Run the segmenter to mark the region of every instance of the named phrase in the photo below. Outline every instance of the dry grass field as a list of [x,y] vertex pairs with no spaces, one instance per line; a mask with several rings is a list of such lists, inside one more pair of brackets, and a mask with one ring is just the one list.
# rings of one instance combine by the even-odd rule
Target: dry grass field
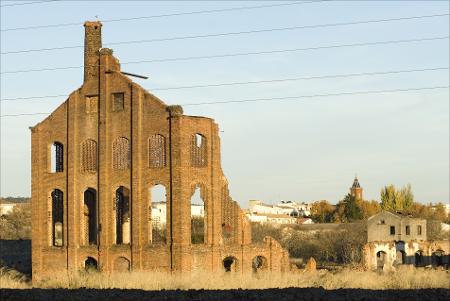
[[113,289],[172,290],[179,289],[183,290],[194,289],[219,290],[236,289],[253,289],[322,287],[328,290],[345,288],[358,289],[384,290],[389,289],[415,289],[438,288],[450,289],[450,275],[448,271],[440,270],[420,270],[405,266],[398,270],[379,274],[375,272],[347,269],[337,272],[331,272],[323,270],[312,272],[296,272],[280,274],[270,273],[248,274],[211,273],[169,274],[161,272],[140,272],[105,274],[94,272],[83,272],[71,274],[64,273],[52,275],[50,279],[45,279],[33,285],[27,277],[13,270],[0,269],[0,288],[7,288],[26,289],[35,287],[48,289],[53,288],[63,288],[74,289],[81,288],[104,289]]

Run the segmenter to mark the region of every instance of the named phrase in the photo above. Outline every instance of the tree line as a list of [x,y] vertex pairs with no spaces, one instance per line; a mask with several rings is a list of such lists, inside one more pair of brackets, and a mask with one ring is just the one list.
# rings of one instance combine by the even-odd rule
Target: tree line
[[446,209],[443,203],[431,204],[422,204],[415,201],[410,184],[397,189],[394,185],[385,186],[380,193],[381,202],[373,200],[370,201],[356,198],[350,194],[348,194],[334,206],[327,201],[323,200],[319,201],[312,204],[311,213],[311,217],[315,223],[334,223],[332,222],[344,223],[365,220],[371,216],[378,213],[382,210],[409,215],[418,218],[423,218],[429,220],[434,220],[450,224],[450,219],[446,212]]

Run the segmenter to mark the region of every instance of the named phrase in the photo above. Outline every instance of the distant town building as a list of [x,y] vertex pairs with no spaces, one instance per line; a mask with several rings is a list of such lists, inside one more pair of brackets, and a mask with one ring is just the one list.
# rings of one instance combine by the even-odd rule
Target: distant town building
[[[162,202],[153,202],[152,204],[151,217],[152,221],[152,225],[159,228],[164,227],[167,221],[167,209],[166,202],[160,201]],[[202,204],[191,204],[191,217],[204,217],[204,205]]]
[[26,205],[30,203],[23,199],[25,198],[11,198],[3,199],[5,198],[0,198],[0,216],[10,214],[12,211],[13,213],[14,208]]
[[5,215],[11,213],[16,205],[18,204],[14,203],[11,203],[2,201],[0,204],[0,216],[3,215]]
[[295,224],[297,223],[297,219],[298,218],[287,215],[281,214],[274,214],[268,213],[262,214],[252,213],[254,214],[248,213],[247,216],[251,222],[265,223],[282,224]]
[[355,175],[355,178],[352,187],[350,187],[350,192],[351,196],[358,200],[362,200],[363,198],[363,189],[360,185],[358,178]]
[[291,213],[289,214],[291,215],[299,217],[308,217],[312,214],[311,213],[312,204],[310,204],[303,202],[299,203],[291,201],[282,201],[276,205],[277,207],[281,208],[292,209]]
[[257,200],[249,200],[249,208],[247,214],[248,219],[252,222],[264,223],[287,224],[304,224],[313,223],[311,218],[304,218],[310,216],[311,206],[310,204],[302,203],[298,203],[290,201],[282,201],[276,205],[271,205],[265,204],[261,201]]

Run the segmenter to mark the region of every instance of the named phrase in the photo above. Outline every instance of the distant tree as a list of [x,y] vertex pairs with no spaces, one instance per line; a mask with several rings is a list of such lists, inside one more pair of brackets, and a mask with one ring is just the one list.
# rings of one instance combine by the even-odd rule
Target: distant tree
[[344,213],[346,218],[348,222],[352,222],[357,220],[361,220],[363,217],[362,211],[355,197],[349,194],[347,194],[343,201],[343,202],[345,206]]
[[359,203],[360,208],[362,213],[362,218],[364,219],[368,219],[369,217],[374,215],[380,212],[381,210],[381,206],[379,202],[374,200],[370,201],[361,200]]
[[392,211],[395,212],[397,207],[397,195],[396,190],[394,185],[389,185],[384,187],[381,191],[381,205],[384,210]]
[[331,231],[296,231],[283,240],[282,245],[288,250],[291,257],[307,259],[313,256],[319,263],[326,263],[330,262],[339,263],[360,263],[363,257],[362,255],[363,247],[367,240],[366,224],[363,222],[356,222],[358,223],[344,224],[338,229]]
[[263,224],[259,223],[251,223],[252,229],[252,242],[255,243],[262,243],[264,239],[265,236],[269,236],[275,239],[280,242],[281,242],[282,234],[280,229],[281,228],[274,225],[267,223]]
[[411,187],[411,184],[408,184],[400,190],[400,193],[402,197],[402,210],[407,210],[410,208],[414,201],[414,198]]
[[315,223],[327,223],[334,222],[334,212],[336,208],[325,200],[321,200],[323,201],[314,202],[312,205],[311,210],[311,217]]
[[444,240],[444,239],[448,240],[449,238],[449,234],[448,232],[443,230],[441,226],[442,222],[438,220],[427,220],[427,239],[430,240]]
[[0,202],[18,203],[28,203],[32,200],[28,197],[13,197],[9,196],[7,197],[2,197],[0,198]]
[[439,221],[449,223],[450,221],[449,217],[446,212],[446,209],[443,203],[438,203],[434,205],[429,204],[428,207],[428,211],[432,211],[430,213],[430,219],[439,220]]
[[407,185],[398,190],[393,184],[386,186],[381,190],[381,207],[386,210],[393,212],[402,211],[406,211],[414,204],[414,199],[410,184]]
[[14,240],[23,239],[31,239],[31,203],[23,203],[25,204],[16,205],[11,212],[7,214],[0,217],[0,239]]
[[450,217],[447,215],[445,207],[443,203],[431,204],[433,203],[426,204],[422,204],[417,202],[413,202],[413,203],[407,211],[407,213],[413,216],[413,217],[422,218],[429,220],[435,220],[446,223],[450,223]]
[[364,215],[361,206],[364,201],[357,199],[353,195],[348,194],[337,204],[337,208],[334,214],[335,221],[344,222],[352,222],[363,219]]

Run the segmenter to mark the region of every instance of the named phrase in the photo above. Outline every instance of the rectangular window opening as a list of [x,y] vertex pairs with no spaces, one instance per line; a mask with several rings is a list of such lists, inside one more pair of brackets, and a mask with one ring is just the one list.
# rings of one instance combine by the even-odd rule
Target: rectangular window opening
[[395,226],[390,226],[390,235],[395,235]]
[[124,93],[113,93],[112,98],[112,111],[116,112],[125,110],[124,109]]
[[92,113],[96,113],[98,110],[98,96],[87,96],[86,99],[86,112],[87,114]]

